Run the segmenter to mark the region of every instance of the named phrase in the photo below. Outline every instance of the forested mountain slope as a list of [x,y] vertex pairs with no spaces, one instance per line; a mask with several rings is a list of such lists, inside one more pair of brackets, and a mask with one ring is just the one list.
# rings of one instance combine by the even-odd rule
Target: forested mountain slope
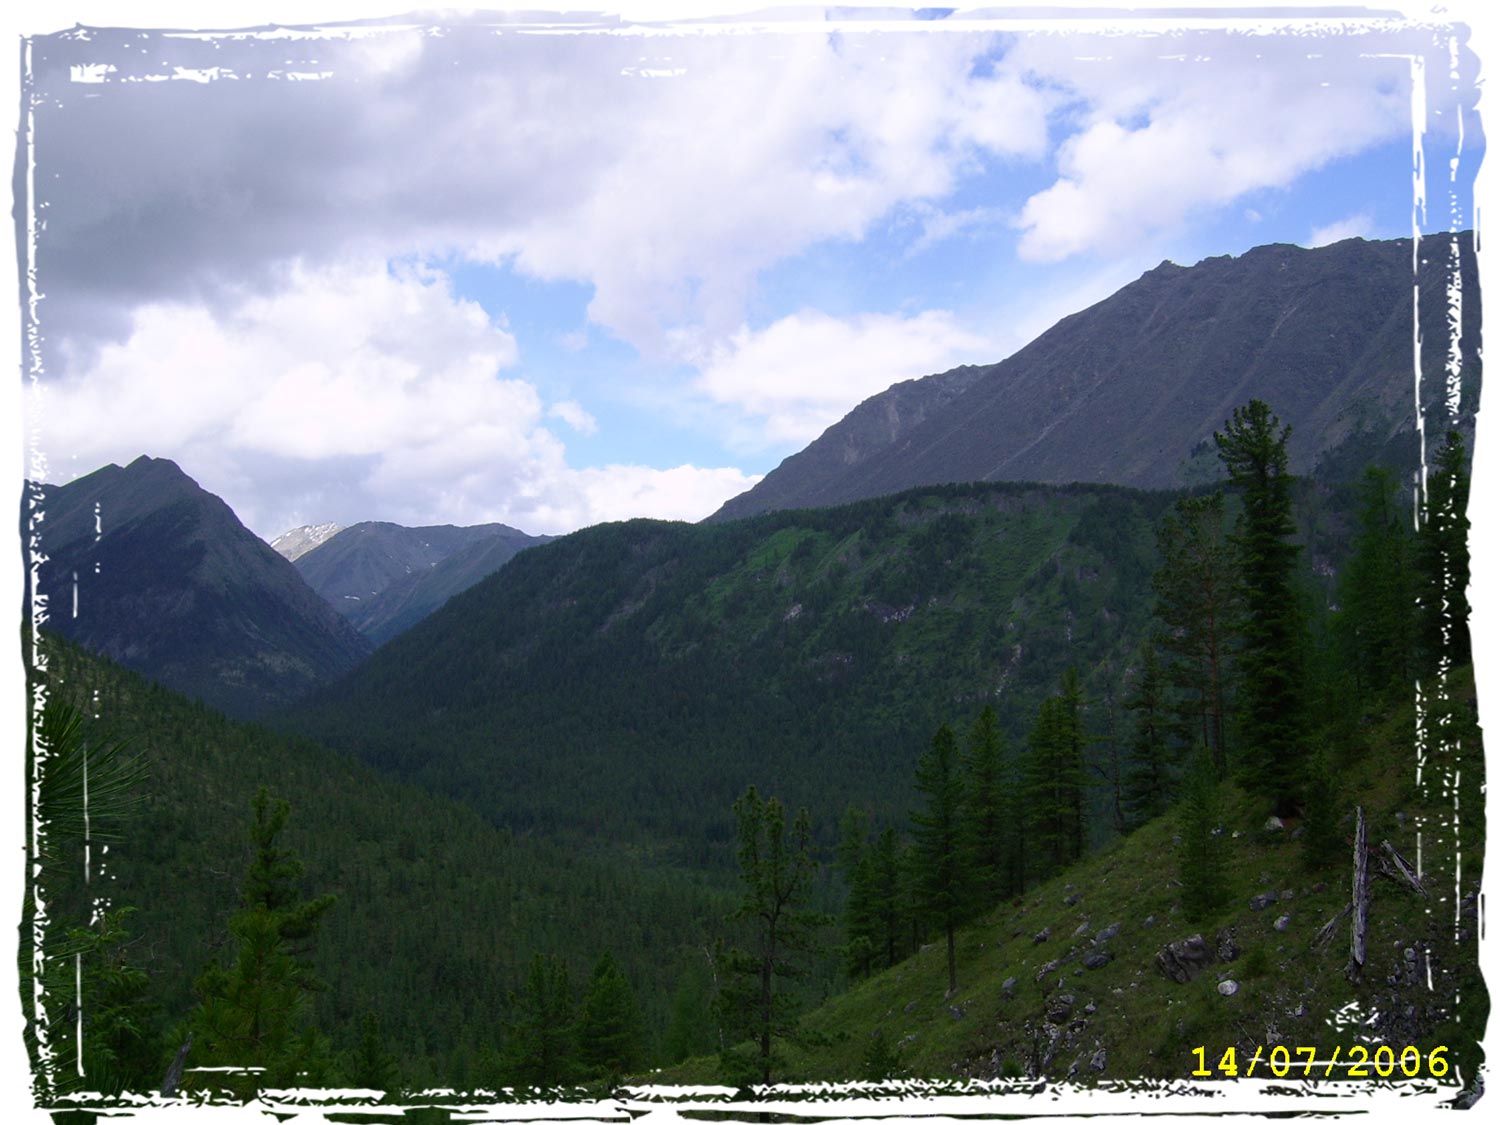
[[200,488],[174,462],[142,456],[123,468],[112,464],[66,485],[28,484],[21,512],[23,552],[34,542],[39,591],[46,600],[47,626],[87,648],[232,715],[251,716],[295,698],[316,684],[347,671],[370,651],[370,644],[340,618],[306,585],[293,565],[247,529],[223,501]]
[[1024,485],[981,485],[932,490],[830,510],[788,513],[708,527],[640,520],[591,528],[529,551],[380,650],[363,669],[275,721],[455,798],[518,830],[664,844],[688,864],[725,864],[730,803],[751,783],[771,787],[792,807],[807,804],[826,837],[847,800],[867,801],[895,817],[907,808],[912,764],[939,722],[994,704],[1012,733],[1020,731],[1067,666],[1078,666],[1102,723],[1106,698],[1147,627],[1157,519],[1173,497],[1098,486],[1059,489]]
[[[1413,245],[1408,239],[1372,243],[1356,238],[1312,251],[1280,243],[1183,267],[1167,261],[1105,300],[1063,320],[1014,355],[990,367],[963,369],[895,387],[868,400],[711,518],[736,518],[774,509],[828,506],[950,481],[1005,480],[1112,483],[1152,489],[1212,480],[1217,464],[1210,438],[1234,408],[1251,398],[1266,400],[1293,429],[1289,450],[1294,472],[1310,473],[1323,453],[1355,435],[1372,461],[1389,442],[1414,431],[1413,339],[1420,329],[1424,409],[1445,399],[1450,281],[1459,280],[1466,403],[1474,403],[1479,371],[1480,297],[1472,234],[1423,238],[1419,269],[1420,325],[1413,318]],[[925,386],[932,401],[915,425],[871,425]],[[937,389],[962,385],[961,393],[937,396]]]
[[[101,745],[119,738],[146,766],[138,808],[104,855],[104,878],[87,891],[135,911],[127,917],[129,963],[149,973],[148,997],[161,1008],[150,1032],[166,1034],[156,1086],[179,1042],[169,1036],[194,1006],[193,983],[202,969],[229,947],[228,920],[237,907],[249,852],[247,833],[251,800],[261,784],[292,802],[283,843],[306,864],[300,883],[308,895],[336,894],[311,947],[310,965],[328,988],[316,995],[314,1024],[340,1052],[354,1047],[364,1016],[376,1016],[385,1050],[400,1060],[396,1076],[410,1085],[499,1083],[497,1054],[534,955],[556,956],[578,983],[605,952],[622,967],[642,1005],[644,1042],[654,1046],[668,1023],[675,987],[702,963],[702,938],[727,912],[725,890],[693,875],[652,867],[618,851],[568,849],[496,828],[471,810],[385,776],[348,757],[230,720],[54,638],[43,637],[48,670],[31,680],[90,715],[89,736]],[[54,928],[69,921],[65,904],[50,896]]]

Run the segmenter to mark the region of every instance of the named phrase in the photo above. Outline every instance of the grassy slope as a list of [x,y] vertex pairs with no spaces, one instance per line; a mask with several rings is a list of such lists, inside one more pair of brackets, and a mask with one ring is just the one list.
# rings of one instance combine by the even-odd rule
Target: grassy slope
[[[1448,1048],[1454,1075],[1474,1075],[1489,1003],[1477,966],[1477,923],[1471,906],[1456,901],[1477,888],[1484,847],[1478,777],[1465,779],[1466,817],[1459,848],[1430,846],[1453,802],[1429,768],[1427,792],[1418,791],[1411,745],[1411,709],[1372,730],[1362,767],[1343,770],[1344,832],[1352,840],[1353,806],[1365,807],[1371,844],[1386,840],[1415,863],[1417,825],[1427,822],[1426,899],[1371,872],[1367,968],[1360,986],[1346,980],[1350,929],[1345,922],[1328,945],[1314,949],[1313,937],[1350,899],[1351,863],[1343,858],[1319,871],[1305,869],[1294,820],[1281,831],[1267,831],[1263,808],[1236,787],[1224,785],[1232,894],[1222,914],[1199,925],[1184,921],[1179,903],[1176,814],[1167,814],[964,929],[958,942],[960,989],[946,997],[946,961],[940,939],[906,961],[851,988],[803,1017],[806,1044],[787,1047],[782,1081],[860,1078],[876,1031],[897,1048],[905,1073],[915,1077],[985,1077],[1024,1073],[1058,1079],[1185,1078],[1198,1064],[1192,1048],[1204,1046],[1214,1067],[1227,1046],[1237,1045],[1242,1069],[1260,1045],[1317,1046],[1319,1059],[1357,1042]],[[1201,932],[1213,943],[1227,930],[1239,952],[1232,961],[1215,963],[1187,984],[1172,983],[1156,968],[1155,957],[1165,944]],[[1329,1017],[1353,1000],[1382,1014],[1372,1039],[1330,1026]],[[707,1082],[718,1079],[717,1060],[699,1059],[654,1077],[654,1081]],[[1103,968],[1083,969],[1082,955],[1102,948],[1114,956]],[[1267,891],[1279,896],[1274,904],[1256,911],[1249,900]],[[1453,856],[1463,852],[1460,894],[1454,895]],[[1217,985],[1230,978],[1240,986],[1233,996],[1219,995]],[[1117,923],[1118,934],[1096,946],[1095,935]],[[1427,960],[1433,965],[1435,992],[1423,986]],[[1458,915],[1461,938],[1440,922]],[[1444,997],[1462,997],[1444,1012]]]

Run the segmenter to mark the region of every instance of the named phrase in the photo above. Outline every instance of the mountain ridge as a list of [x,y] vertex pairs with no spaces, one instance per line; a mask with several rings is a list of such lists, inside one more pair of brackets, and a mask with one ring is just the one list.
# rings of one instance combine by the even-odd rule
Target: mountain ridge
[[[939,398],[963,368],[899,385],[868,399],[749,490],[725,503],[709,520],[733,519],[777,508],[819,507],[957,481],[1026,480],[1058,484],[1077,481],[1165,489],[1207,481],[1216,468],[1210,438],[1238,404],[1262,397],[1293,430],[1289,449],[1294,471],[1307,473],[1324,453],[1357,432],[1381,447],[1415,428],[1411,360],[1414,329],[1429,339],[1447,339],[1448,237],[1425,238],[1416,281],[1422,299],[1419,325],[1412,318],[1413,254],[1411,242],[1352,239],[1314,250],[1277,243],[1184,266],[1166,261],[1095,305],[1070,315],[1008,358],[977,371],[959,391]],[[1463,293],[1462,340],[1466,372],[1478,372],[1479,302],[1472,233],[1457,236]],[[921,418],[876,446],[868,420],[925,387],[929,398]],[[1444,352],[1423,351],[1423,406],[1436,405],[1444,392]],[[836,452],[852,440],[862,444],[859,460],[843,465]],[[1471,373],[1466,397],[1479,377]]]
[[123,467],[111,464],[65,485],[29,483],[22,498],[22,543],[35,542],[37,589],[44,621],[64,637],[178,691],[238,717],[253,717],[353,668],[371,650],[368,642],[338,617],[303,581],[293,565],[242,525],[226,502],[200,487],[171,460],[141,456]]

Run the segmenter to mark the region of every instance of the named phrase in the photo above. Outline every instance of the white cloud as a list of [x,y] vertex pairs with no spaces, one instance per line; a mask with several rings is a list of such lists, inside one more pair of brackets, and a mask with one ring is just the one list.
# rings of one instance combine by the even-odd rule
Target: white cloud
[[598,432],[598,421],[577,402],[568,400],[554,404],[548,411],[549,417],[557,417],[566,423],[576,432],[586,435],[592,435]]
[[1345,217],[1324,226],[1317,227],[1310,233],[1306,246],[1310,248],[1320,247],[1351,238],[1369,236],[1373,226],[1372,215],[1367,211]]
[[947,369],[963,361],[990,358],[991,343],[958,325],[948,311],[930,310],[914,316],[866,314],[845,321],[813,310],[802,310],[755,332],[745,326],[712,352],[693,388],[714,402],[731,408],[755,425],[761,443],[806,443],[866,398],[902,381]]
[[[531,532],[566,532],[586,523],[650,513],[669,518],[701,518],[754,480],[734,469],[621,467],[578,471],[567,465],[565,446],[546,427],[542,400],[531,383],[502,375],[518,356],[514,339],[475,304],[455,297],[445,275],[414,269],[391,271],[378,262],[293,270],[286,290],[273,296],[252,295],[217,316],[198,306],[159,303],[138,310],[127,340],[99,349],[85,369],[48,383],[37,425],[56,480],[144,454],[171,456],[205,488],[223,497],[249,527],[268,537],[306,521],[384,519],[410,524],[506,521]],[[594,422],[576,403],[563,402],[550,411],[581,430]]]
[[1178,225],[1202,210],[1226,204],[1253,190],[1284,188],[1302,174],[1375,143],[1404,135],[1410,128],[1409,63],[1399,58],[1373,58],[1332,39],[1316,58],[1268,39],[1250,36],[1220,38],[1210,57],[1205,43],[1198,54],[1180,54],[1181,45],[1168,40],[1122,39],[1099,48],[1100,59],[1082,66],[1067,57],[1093,50],[1080,42],[1025,41],[1017,58],[1067,82],[1080,101],[1083,123],[1057,149],[1058,180],[1026,201],[1017,220],[1023,259],[1052,262],[1078,253],[1116,251]]
[[[443,254],[511,263],[532,276],[592,284],[591,320],[644,351],[655,353],[675,330],[710,339],[736,328],[758,272],[825,239],[854,239],[901,203],[940,201],[981,157],[1041,159],[1047,146],[1046,117],[1056,98],[1001,62],[979,74],[974,65],[996,42],[989,34],[809,34],[514,37],[476,29],[435,36],[411,30],[307,42],[154,40],[142,67],[217,65],[242,77],[199,84],[105,82],[82,93],[65,80],[65,64],[88,65],[110,50],[106,41],[53,43],[37,81],[55,100],[41,99],[39,130],[51,175],[42,177],[50,217],[41,266],[53,283],[52,328],[83,337],[129,330],[115,306],[174,298],[238,299],[233,285],[278,285],[279,264],[292,257],[323,264],[359,250],[389,257]],[[329,69],[332,79],[299,85],[253,77],[266,51],[279,67]],[[112,254],[99,257],[99,231],[109,230]],[[632,78],[642,68],[673,73],[669,78]]]

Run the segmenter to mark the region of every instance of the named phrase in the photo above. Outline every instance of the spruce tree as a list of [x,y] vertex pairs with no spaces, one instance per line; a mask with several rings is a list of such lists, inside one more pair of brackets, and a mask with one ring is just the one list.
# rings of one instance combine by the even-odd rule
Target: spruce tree
[[1030,750],[1027,783],[1029,833],[1035,844],[1039,872],[1044,875],[1071,864],[1082,855],[1086,833],[1083,813],[1085,781],[1080,688],[1076,671],[1070,668],[1064,674],[1061,693],[1043,700],[1029,737]]
[[1335,620],[1342,667],[1352,672],[1359,687],[1366,696],[1398,691],[1409,696],[1415,640],[1417,591],[1412,568],[1412,539],[1409,516],[1404,519],[1397,497],[1395,479],[1388,471],[1371,466],[1361,480],[1359,524],[1350,557],[1338,579],[1339,612]]
[[843,915],[844,942],[842,948],[846,970],[851,977],[858,979],[871,974],[881,937],[877,903],[878,883],[875,852],[868,845],[868,815],[851,805],[846,811],[841,824],[838,864],[848,888]]
[[1305,752],[1302,677],[1303,622],[1292,580],[1299,549],[1293,541],[1292,494],[1286,447],[1290,432],[1260,399],[1234,411],[1223,432],[1213,435],[1231,483],[1242,495],[1243,507],[1232,541],[1239,571],[1241,720],[1244,780],[1250,789],[1269,798],[1278,812],[1290,812],[1302,787]]
[[261,787],[252,802],[251,859],[241,889],[240,908],[228,922],[234,949],[229,965],[209,965],[194,986],[201,1003],[189,1022],[194,1036],[190,1062],[194,1067],[251,1067],[259,1076],[227,1081],[228,1087],[246,1096],[259,1085],[280,1086],[315,1085],[322,1081],[328,1061],[326,1042],[309,1024],[312,995],[326,987],[310,969],[310,953],[321,920],[336,899],[331,894],[305,899],[301,888],[302,862],[279,844],[279,837],[290,812],[289,804]]
[[361,1089],[371,1089],[387,1093],[394,1092],[399,1084],[397,1058],[386,1049],[382,1037],[379,1020],[373,1013],[366,1012],[361,1021],[360,1036],[354,1049],[345,1059],[343,1068],[348,1085]]
[[1176,693],[1177,737],[1187,745],[1208,745],[1220,776],[1227,774],[1227,735],[1226,728],[1231,624],[1237,607],[1232,550],[1224,530],[1224,509],[1222,493],[1180,499],[1159,526],[1157,540],[1162,563],[1153,577],[1157,626],[1154,641],[1165,660],[1166,679]]
[[918,760],[915,785],[923,804],[912,814],[921,907],[944,933],[946,941],[949,995],[956,990],[956,930],[974,911],[973,873],[969,863],[972,853],[964,819],[965,797],[956,741],[951,729],[944,723],[934,735],[931,749]]
[[1170,748],[1167,731],[1168,721],[1163,678],[1154,646],[1147,644],[1141,652],[1141,666],[1130,695],[1125,698],[1124,708],[1134,714],[1134,723],[1127,749],[1127,763],[1124,783],[1127,827],[1138,827],[1163,813],[1170,803],[1173,789]]
[[535,953],[521,989],[510,996],[511,1010],[501,1055],[501,1069],[508,1085],[538,1088],[561,1085],[577,1078],[576,1028],[573,1017],[573,1004],[566,966],[560,958]]
[[971,727],[963,760],[966,835],[970,850],[969,862],[982,902],[986,905],[998,902],[1011,892],[1008,861],[1013,845],[1011,837],[1015,828],[1009,810],[1011,795],[1007,782],[1002,739],[995,710],[987,705]]
[[640,1067],[644,1060],[643,1030],[636,998],[628,980],[611,954],[605,953],[595,965],[580,1006],[578,1025],[578,1057],[583,1066],[593,1072],[615,1079]]

